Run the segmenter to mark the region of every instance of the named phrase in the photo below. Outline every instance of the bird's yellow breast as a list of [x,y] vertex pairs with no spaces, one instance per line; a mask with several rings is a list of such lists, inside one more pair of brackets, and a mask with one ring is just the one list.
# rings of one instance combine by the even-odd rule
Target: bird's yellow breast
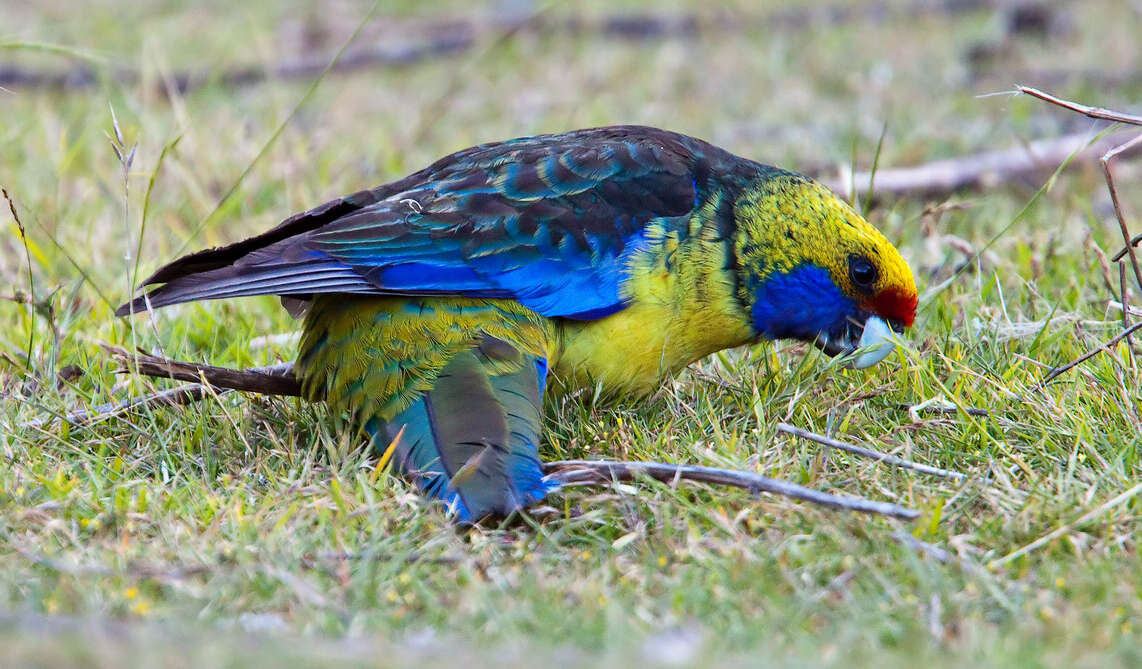
[[663,380],[674,375],[687,365],[715,351],[747,343],[755,336],[736,295],[731,269],[726,266],[726,248],[714,231],[692,230],[693,235],[680,242],[678,233],[660,230],[647,249],[632,260],[629,277],[623,287],[629,306],[620,312],[595,321],[561,321],[557,341],[552,349],[553,388],[578,389],[601,383],[606,392],[646,394],[655,391]]

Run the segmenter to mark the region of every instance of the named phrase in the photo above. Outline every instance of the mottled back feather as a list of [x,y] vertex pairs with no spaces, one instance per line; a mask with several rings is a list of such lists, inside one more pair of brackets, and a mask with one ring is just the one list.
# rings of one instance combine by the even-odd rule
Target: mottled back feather
[[723,190],[776,170],[739,158],[700,140],[648,127],[620,126],[519,139],[478,146],[453,154],[400,181],[334,201],[291,218],[265,234],[222,248],[191,254],[157,271],[144,284],[166,283],[118,309],[121,314],[185,301],[266,294],[305,298],[318,293],[441,295],[515,299],[544,315],[590,320],[624,308],[620,282],[630,257],[645,245],[644,232],[650,221],[691,215],[712,188]]

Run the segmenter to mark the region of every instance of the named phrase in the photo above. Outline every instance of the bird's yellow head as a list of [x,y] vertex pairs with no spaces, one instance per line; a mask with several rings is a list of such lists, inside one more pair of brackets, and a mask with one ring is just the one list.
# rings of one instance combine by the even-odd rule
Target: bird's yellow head
[[895,247],[875,228],[829,190],[807,178],[788,173],[767,176],[741,191],[733,207],[737,227],[734,248],[741,277],[739,299],[749,307],[752,325],[759,337],[797,339],[812,342],[831,355],[877,344],[880,350],[859,356],[854,363],[859,368],[877,363],[892,350],[887,344],[892,334],[912,325],[917,305],[917,293],[912,272]]

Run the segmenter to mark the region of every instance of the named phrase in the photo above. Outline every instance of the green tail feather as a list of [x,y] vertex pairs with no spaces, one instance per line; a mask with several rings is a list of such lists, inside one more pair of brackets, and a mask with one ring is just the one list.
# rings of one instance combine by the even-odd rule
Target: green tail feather
[[548,343],[554,335],[550,321],[513,301],[439,297],[397,298],[317,296],[308,312],[296,368],[307,398],[326,401],[336,411],[347,411],[383,453],[391,446],[393,467],[413,480],[424,492],[451,505],[462,521],[474,521],[489,514],[506,515],[541,499],[551,488],[543,481],[538,452]]
[[541,383],[538,375],[545,366],[534,363],[515,373],[498,375],[491,371],[486,356],[479,348],[454,356],[438,377],[432,389],[390,421],[369,420],[364,427],[381,450],[396,440],[393,456],[394,467],[410,478],[427,494],[448,503],[461,521],[472,522],[488,515],[506,515],[541,500],[551,487],[544,482],[537,449],[541,419]]

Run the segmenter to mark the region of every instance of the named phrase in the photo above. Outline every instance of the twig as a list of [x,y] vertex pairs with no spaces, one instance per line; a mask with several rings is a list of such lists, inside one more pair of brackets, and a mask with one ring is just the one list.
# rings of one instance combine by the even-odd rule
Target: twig
[[[1142,289],[1142,270],[1135,252],[1136,238],[1132,238],[1127,226],[1110,166],[1110,162],[1116,157],[1142,144],[1142,135],[1138,135],[1129,140],[1120,142],[1108,149],[1100,158],[1100,162],[1112,201],[1117,221],[1124,240],[1124,249],[1113,258],[1116,263],[1125,255],[1129,255],[1133,270],[1140,289]],[[1103,108],[1092,107],[1057,97],[1035,88],[1019,85],[1017,90],[1060,107],[1092,118],[1142,127],[1142,116],[1134,115]]]
[[[1116,156],[1142,144],[1142,133],[1130,140],[1106,152],[1100,159],[1108,189],[1110,193],[1115,214],[1124,242],[1124,251],[1129,257],[1139,288],[1142,289],[1142,274],[1131,234],[1126,223],[1115,182],[1110,167],[1110,163]],[[1116,261],[1122,258],[1121,254],[1116,257]],[[1123,301],[1126,302],[1126,297],[1123,293]]]
[[77,427],[149,407],[186,405],[203,400],[207,395],[208,385],[217,395],[236,390],[276,396],[301,396],[300,384],[292,374],[293,362],[240,370],[172,360],[141,353],[133,354],[119,347],[103,344],[104,348],[123,364],[119,372],[131,372],[153,377],[189,381],[190,383],[138,397],[76,410],[62,415],[32,420],[21,424],[26,428],[43,428],[59,419]]
[[624,462],[571,460],[544,463],[543,468],[549,480],[561,484],[595,484],[616,481],[629,481],[644,476],[668,483],[685,480],[744,488],[755,493],[766,492],[802,500],[832,509],[855,511],[913,521],[920,512],[889,503],[829,494],[791,483],[748,472],[690,465],[680,465],[651,462]]
[[1091,118],[1105,120],[1132,125],[1142,126],[1142,116],[1133,115],[1102,108],[1098,108],[1080,104],[1054,96],[1035,88],[1021,85],[1015,86],[1019,92],[1024,93],[1058,106],[1084,115]]
[[[1117,133],[1090,144],[1091,133],[1075,133],[1056,138],[1037,140],[1018,147],[935,161],[911,167],[893,168],[879,167],[876,172],[874,196],[940,196],[967,189],[984,189],[1016,180],[1026,180],[1051,171],[1073,154],[1070,166],[1093,163],[1104,153],[1122,144],[1126,135]],[[851,176],[843,174],[836,177],[817,176],[818,180],[844,197],[850,197],[851,183],[867,183],[872,176],[867,172],[859,172]]]
[[1142,321],[1139,321],[1123,331],[1110,340],[1092,349],[1083,355],[1076,359],[1063,365],[1052,368],[1034,388],[1036,390],[1040,390],[1048,383],[1055,378],[1100,353],[1109,349],[1138,330],[1142,328]]
[[776,425],[778,431],[867,458],[871,458],[889,465],[912,470],[940,477],[964,481],[968,477],[962,473],[918,463],[875,450],[853,445],[781,422]]
[[204,381],[215,388],[284,396],[301,396],[300,383],[293,374],[293,362],[239,370],[195,363],[176,361],[143,353],[133,353],[116,346],[104,345],[105,349],[123,364],[119,372],[132,372],[148,376],[195,382]]

